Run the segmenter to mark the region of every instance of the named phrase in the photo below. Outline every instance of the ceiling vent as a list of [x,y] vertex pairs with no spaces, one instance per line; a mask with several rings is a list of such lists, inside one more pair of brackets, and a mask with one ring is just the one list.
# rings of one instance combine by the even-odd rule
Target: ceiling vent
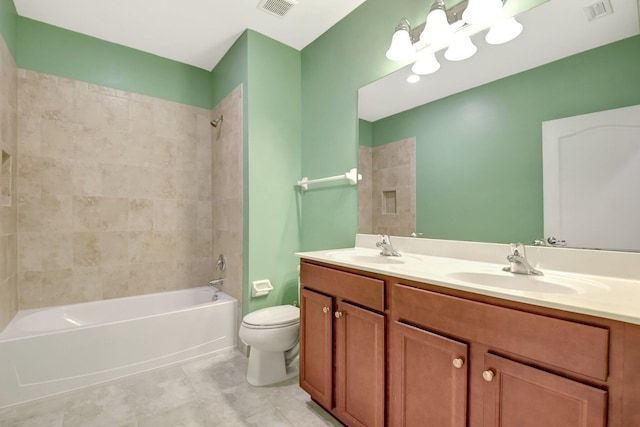
[[613,9],[610,0],[600,0],[592,4],[583,8],[586,16],[589,22],[602,17],[613,14]]
[[262,10],[279,17],[284,17],[290,10],[294,6],[299,2],[292,0],[262,0],[257,7]]

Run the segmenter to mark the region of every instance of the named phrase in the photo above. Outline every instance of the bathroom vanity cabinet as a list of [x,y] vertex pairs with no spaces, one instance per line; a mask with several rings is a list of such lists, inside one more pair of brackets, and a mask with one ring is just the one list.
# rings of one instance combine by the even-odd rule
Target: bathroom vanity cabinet
[[607,423],[607,387],[609,352],[609,330],[605,327],[590,325],[459,298],[400,284],[394,284],[392,302],[393,324],[391,328],[391,389],[400,396],[391,402],[392,425],[402,426],[419,425],[421,419],[436,419],[435,425],[462,427],[468,425],[535,427],[604,427]]
[[303,264],[301,271],[301,317],[300,386],[309,393],[314,400],[343,422],[349,426],[380,427],[385,426],[385,341],[384,282],[380,280],[311,264]]
[[301,265],[301,340],[300,383],[313,399],[349,426],[518,427],[640,427],[640,326],[603,318],[568,312],[361,271],[303,259]]

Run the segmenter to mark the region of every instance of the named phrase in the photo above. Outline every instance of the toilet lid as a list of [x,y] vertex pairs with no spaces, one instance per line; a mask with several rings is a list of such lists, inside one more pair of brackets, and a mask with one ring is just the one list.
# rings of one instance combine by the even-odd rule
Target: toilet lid
[[255,326],[283,326],[299,322],[299,308],[291,305],[281,305],[258,310],[248,314],[244,317],[243,321],[246,325]]

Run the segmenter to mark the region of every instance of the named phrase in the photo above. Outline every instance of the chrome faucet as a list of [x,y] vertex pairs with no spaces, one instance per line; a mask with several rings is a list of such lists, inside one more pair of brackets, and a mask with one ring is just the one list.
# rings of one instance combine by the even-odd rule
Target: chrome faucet
[[224,282],[224,278],[218,278],[220,279],[215,279],[209,282],[208,285],[213,291],[212,301],[217,301],[219,297],[218,294],[221,291],[215,286],[222,286]]
[[526,258],[525,246],[521,243],[511,243],[510,245],[511,253],[507,257],[508,262],[509,260],[510,265],[503,268],[503,270],[511,273],[529,275],[543,275],[543,273],[531,266]]
[[387,256],[394,256],[399,257],[402,255],[398,251],[394,249],[391,243],[390,236],[380,234],[381,239],[382,240],[376,243],[376,247],[381,249],[380,255]]

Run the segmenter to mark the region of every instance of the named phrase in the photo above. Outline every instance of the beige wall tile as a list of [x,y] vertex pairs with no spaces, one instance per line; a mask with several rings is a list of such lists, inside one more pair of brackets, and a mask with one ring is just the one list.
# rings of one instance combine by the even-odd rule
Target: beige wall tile
[[[372,233],[378,233],[407,236],[416,231],[415,198],[415,138],[409,138],[380,146],[372,148],[371,177],[371,201],[369,205],[365,200],[362,205],[363,211],[371,205],[372,219]],[[383,213],[382,191],[395,191],[396,197],[396,214]],[[359,219],[367,213],[359,212]]]
[[129,166],[119,164],[105,163],[100,163],[99,168],[101,174],[102,190],[102,195],[105,197],[123,197],[125,198],[130,197],[129,190],[129,185],[130,181],[129,174]]
[[73,125],[67,122],[63,122],[56,120],[45,120],[42,121],[41,144],[41,149],[43,153],[47,153],[47,156],[54,159],[68,159],[72,158],[74,153],[73,134]]
[[106,299],[123,297],[132,295],[129,291],[129,264],[124,265],[112,266],[102,266],[102,284],[103,298]]
[[152,256],[154,248],[154,233],[151,229],[147,231],[135,231],[129,232],[129,241],[128,245],[129,249],[129,260],[130,264],[135,264],[148,263],[152,261]]
[[42,273],[39,271],[26,271],[18,275],[19,304],[19,308],[23,310],[42,307],[49,304],[44,302],[42,288]]
[[38,232],[42,230],[42,224],[43,214],[42,203],[40,195],[27,195],[29,194],[19,196],[18,201],[18,230],[21,232]]
[[[16,72],[17,98],[16,129],[23,158],[17,180],[21,190],[20,224],[25,228],[18,235],[17,264],[20,268],[21,308],[30,308],[62,303],[119,297],[199,285],[212,267],[212,159],[210,111],[149,97],[25,70]],[[0,217],[0,245],[4,245],[1,231],[12,224],[11,218]],[[242,159],[240,151],[227,148],[234,158]],[[12,223],[17,227],[18,208]],[[241,110],[241,104],[237,102],[234,108]],[[241,200],[242,192],[234,196]]]
[[75,231],[99,231],[103,230],[103,222],[101,218],[102,206],[102,198],[96,197],[91,197],[75,196],[73,199],[73,225]]
[[163,231],[173,231],[177,230],[177,200],[173,199],[157,199],[152,202],[154,203],[153,210],[153,226],[154,230]]
[[116,96],[102,95],[103,116],[104,120],[103,125],[111,129],[125,131],[129,131],[129,100]]
[[129,264],[129,232],[123,231],[117,232],[106,232],[102,233],[101,242],[101,266],[125,266]]
[[42,232],[64,232],[73,230],[73,196],[56,194],[42,193],[42,208],[43,212],[42,223]]
[[42,233],[40,240],[42,256],[42,261],[41,265],[42,271],[49,271],[54,270],[69,269],[73,267],[73,234],[70,232],[52,232],[50,233]]
[[51,194],[58,194],[73,195],[73,186],[69,184],[73,181],[72,160],[54,159],[47,157],[42,157],[42,163],[41,177],[42,179],[42,190]]
[[41,158],[37,156],[21,155],[17,163],[18,191],[19,194],[28,195],[38,195],[42,191],[41,178]]
[[108,231],[123,231],[128,230],[129,224],[129,199],[125,198],[102,198],[100,205],[100,216],[102,223],[102,229]]
[[102,171],[97,161],[90,162],[88,161],[75,161],[72,165],[72,194],[76,196],[102,196]]
[[35,271],[42,271],[42,256],[41,233],[23,232],[17,233],[18,239],[18,272]]
[[128,220],[129,230],[141,231],[146,230],[153,230],[154,204],[153,200],[147,199],[129,199],[129,205]]
[[100,267],[84,267],[82,268],[75,268],[72,270],[71,287],[71,291],[67,301],[69,301],[64,304],[85,302],[99,300],[103,298],[103,281],[102,272]]
[[73,257],[74,267],[87,267],[98,266],[102,263],[101,239],[102,233],[98,232],[74,232],[72,236],[73,252]]
[[73,302],[73,286],[72,281],[73,273],[73,269],[64,269],[45,272],[42,273],[42,300],[51,306],[67,304]]

